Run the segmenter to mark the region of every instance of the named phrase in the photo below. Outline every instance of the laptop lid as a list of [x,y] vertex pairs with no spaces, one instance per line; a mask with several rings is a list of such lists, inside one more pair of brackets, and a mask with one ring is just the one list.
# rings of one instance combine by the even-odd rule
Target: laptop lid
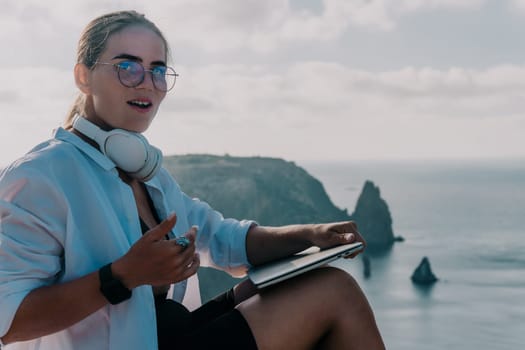
[[341,257],[347,256],[361,249],[363,244],[360,242],[342,245],[323,250],[315,247],[311,248],[299,253],[277,261],[251,268],[248,272],[248,276],[258,288],[263,288],[268,286],[298,275],[315,268],[324,265]]

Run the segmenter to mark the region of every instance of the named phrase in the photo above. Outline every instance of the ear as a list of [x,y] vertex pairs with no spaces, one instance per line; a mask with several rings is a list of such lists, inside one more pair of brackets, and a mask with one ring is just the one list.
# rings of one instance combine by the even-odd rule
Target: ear
[[77,86],[81,91],[82,92],[87,95],[90,94],[91,90],[90,81],[90,75],[91,71],[90,70],[85,64],[81,63],[77,63],[74,68],[74,72],[75,82]]

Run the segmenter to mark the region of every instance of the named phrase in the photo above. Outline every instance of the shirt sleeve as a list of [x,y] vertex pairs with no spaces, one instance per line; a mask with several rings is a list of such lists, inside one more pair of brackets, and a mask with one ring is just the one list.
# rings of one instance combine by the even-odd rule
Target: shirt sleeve
[[207,203],[183,194],[183,199],[187,209],[188,221],[191,225],[195,225],[199,226],[197,238],[197,248],[200,254],[201,262],[201,266],[212,266],[229,272],[236,275],[240,275],[245,274],[246,268],[250,266],[247,256],[246,249],[246,236],[251,226],[257,224],[253,221],[249,220],[238,220],[230,218],[224,218],[221,213],[212,209]]
[[52,284],[61,272],[62,256],[62,248],[61,239],[57,234],[60,226],[65,225],[60,221],[68,212],[55,188],[39,174],[25,174],[21,176],[5,173],[0,178],[0,311],[0,336],[5,335],[9,329],[13,319],[20,305],[29,292],[39,287]]

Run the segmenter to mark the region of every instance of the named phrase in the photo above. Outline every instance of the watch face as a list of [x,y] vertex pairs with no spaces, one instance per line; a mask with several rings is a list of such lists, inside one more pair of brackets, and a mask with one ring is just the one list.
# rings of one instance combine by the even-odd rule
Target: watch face
[[117,304],[130,298],[131,296],[131,291],[126,288],[120,281],[115,279],[108,281],[109,282],[101,287],[102,291],[105,296],[111,304]]

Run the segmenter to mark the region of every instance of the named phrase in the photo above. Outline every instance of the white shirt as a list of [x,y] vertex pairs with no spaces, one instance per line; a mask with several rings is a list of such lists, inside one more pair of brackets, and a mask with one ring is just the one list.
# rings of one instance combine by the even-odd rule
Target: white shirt
[[[20,304],[26,295],[35,288],[76,279],[97,270],[102,266],[121,257],[142,235],[137,209],[131,188],[120,179],[114,163],[97,150],[72,133],[60,128],[55,131],[52,139],[39,145],[25,156],[2,171],[0,177],[0,337],[6,333]],[[6,349],[39,349],[43,350],[72,349],[76,350],[127,349],[149,350],[157,348],[156,325],[154,301],[150,285],[134,288],[132,298],[117,305],[107,305],[76,324],[62,331],[30,341],[10,344]],[[159,217],[163,219],[173,212],[177,213],[177,223],[171,233],[172,237],[184,234],[193,225],[200,226],[196,243],[202,266],[215,266],[227,271],[248,267],[245,244],[247,231],[253,222],[225,219],[205,203],[184,194],[174,180],[164,168],[155,177],[145,184]],[[172,286],[174,300],[182,301],[186,288],[186,281]],[[78,302],[82,304],[82,295],[78,295]]]

